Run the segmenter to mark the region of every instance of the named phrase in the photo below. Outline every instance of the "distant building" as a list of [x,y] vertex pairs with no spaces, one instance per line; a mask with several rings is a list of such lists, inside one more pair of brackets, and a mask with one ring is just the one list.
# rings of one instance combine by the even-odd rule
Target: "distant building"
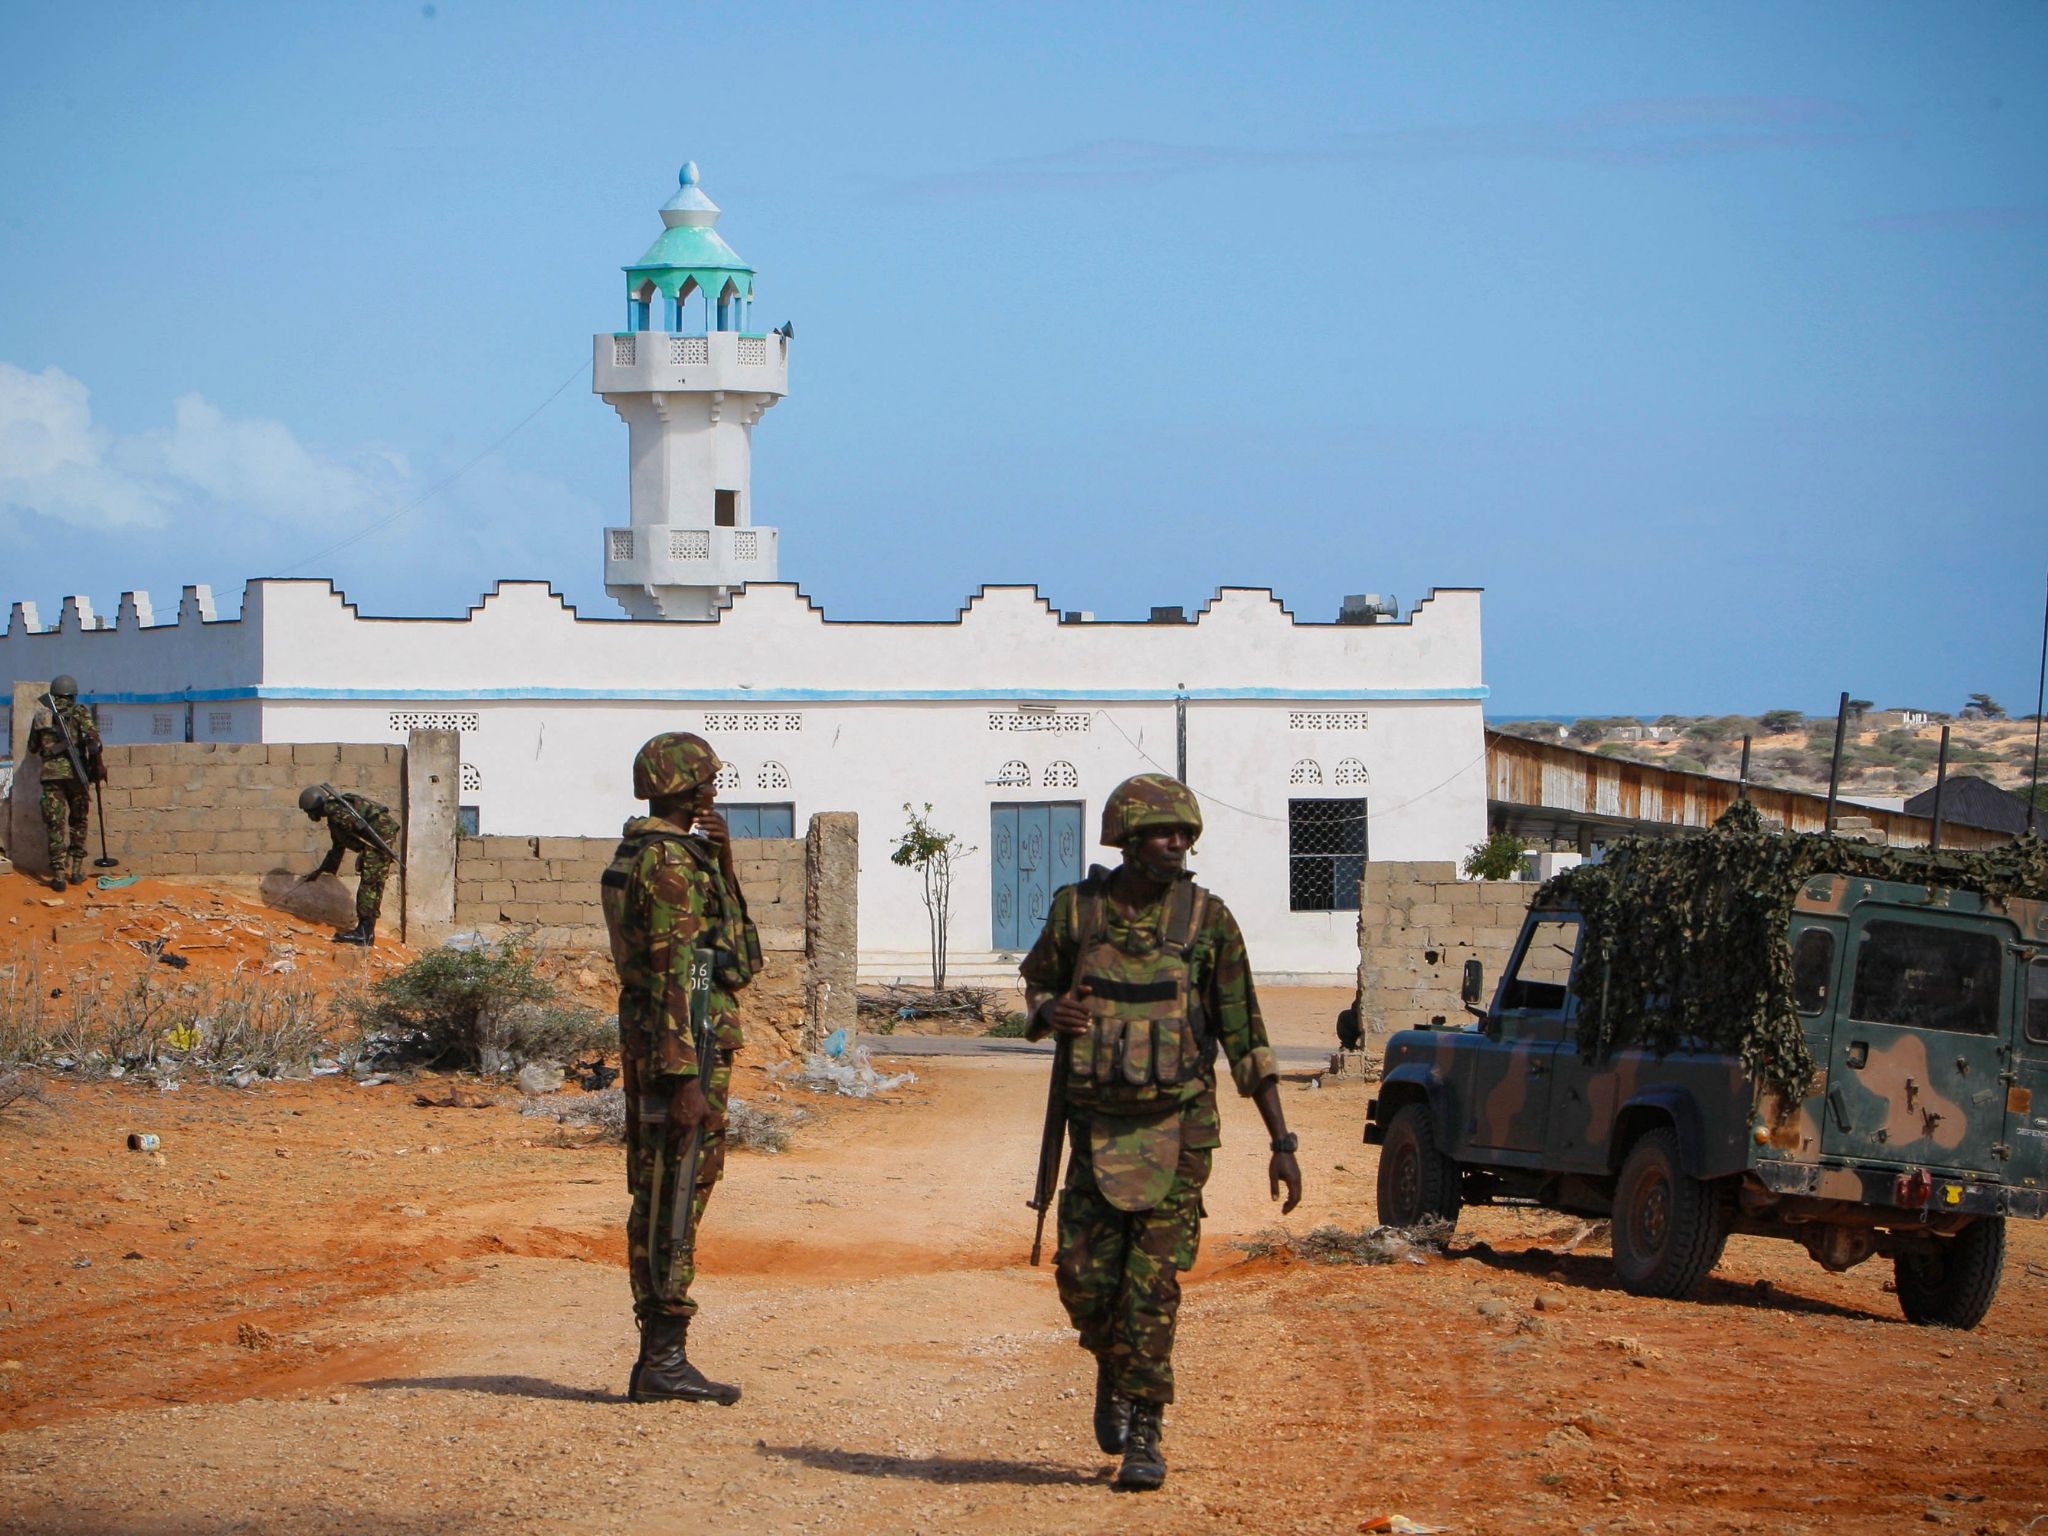
[[[1958,823],[2018,835],[2026,829],[2029,807],[2024,799],[1982,778],[1970,775],[1958,775],[1948,778],[1943,790],[1942,811],[1944,823]],[[1936,792],[1931,788],[1905,800],[1903,809],[1910,814],[1932,817]]]
[[1890,708],[1873,712],[1866,717],[1866,723],[1875,728],[1913,728],[1931,723],[1933,717],[1930,711],[1911,708]]

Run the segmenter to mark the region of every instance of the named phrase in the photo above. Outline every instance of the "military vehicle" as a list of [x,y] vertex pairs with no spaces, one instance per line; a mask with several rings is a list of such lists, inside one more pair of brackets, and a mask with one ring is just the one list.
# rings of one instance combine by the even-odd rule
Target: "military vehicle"
[[[1581,1047],[1581,1024],[1608,1004],[1604,989],[1621,983],[1612,937],[1588,933],[1593,905],[1561,878],[1539,891],[1488,1007],[1479,961],[1465,963],[1462,992],[1472,1023],[1401,1031],[1388,1040],[1379,1095],[1370,1102],[1364,1140],[1382,1147],[1377,1189],[1379,1220],[1396,1226],[1457,1217],[1462,1204],[1522,1203],[1612,1220],[1612,1256],[1619,1283],[1637,1295],[1684,1298],[1712,1271],[1731,1232],[1797,1240],[1826,1270],[1842,1272],[1877,1254],[1893,1261],[1899,1305],[1910,1322],[1970,1329],[1984,1317],[1998,1289],[2008,1217],[2041,1217],[2048,1206],[2048,902],[1853,873],[1801,872],[1767,922],[1782,939],[1776,970],[1792,1055],[1809,1054],[1795,1073],[1773,1072],[1771,1054],[1701,1037],[1702,1025],[1674,1039]],[[1637,974],[1691,975],[1711,989],[1714,975],[1656,954]],[[1894,850],[1872,850],[1867,859],[1839,857],[1834,868],[1866,868]],[[1823,861],[1835,839],[1803,838]],[[1671,1002],[1649,987],[1649,1013]]]

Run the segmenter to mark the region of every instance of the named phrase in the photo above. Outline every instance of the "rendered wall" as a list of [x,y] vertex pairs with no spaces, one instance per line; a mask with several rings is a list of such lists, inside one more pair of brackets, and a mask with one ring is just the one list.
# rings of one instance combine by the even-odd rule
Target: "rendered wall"
[[1358,918],[1360,1019],[1369,1043],[1392,1032],[1434,1022],[1456,1025],[1469,1018],[1459,995],[1465,960],[1479,958],[1485,969],[1486,1001],[1508,960],[1528,904],[1538,887],[1535,882],[1459,880],[1453,863],[1435,861],[1370,863],[1362,887]]

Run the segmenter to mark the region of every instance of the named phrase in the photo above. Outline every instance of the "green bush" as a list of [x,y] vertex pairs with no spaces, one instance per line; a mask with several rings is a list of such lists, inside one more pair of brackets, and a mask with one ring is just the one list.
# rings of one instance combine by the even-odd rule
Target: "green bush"
[[1485,841],[1471,846],[1462,867],[1467,877],[1494,880],[1512,879],[1521,874],[1524,856],[1532,845],[1508,832],[1494,832]]
[[990,1025],[986,1032],[989,1037],[1004,1038],[1021,1038],[1026,1035],[1029,1021],[1027,1015],[1022,1012],[1010,1012],[999,1020]]
[[498,1070],[530,1060],[562,1062],[577,1054],[599,1051],[612,1041],[611,1025],[593,1010],[557,1001],[553,985],[535,969],[530,952],[510,938],[494,946],[466,950],[442,949],[427,953],[402,970],[384,978],[354,1004],[358,1024],[369,1035],[379,1037],[385,1053],[435,1064]]

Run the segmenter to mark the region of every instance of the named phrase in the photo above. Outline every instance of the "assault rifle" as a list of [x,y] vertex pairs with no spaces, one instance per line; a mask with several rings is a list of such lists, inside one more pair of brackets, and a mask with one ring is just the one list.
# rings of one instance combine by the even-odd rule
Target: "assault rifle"
[[[666,1160],[668,1096],[656,1094],[642,1098],[641,1120],[657,1129],[648,1222],[648,1253],[653,1289],[662,1300],[673,1300],[673,1269],[678,1256],[692,1250],[695,1213],[695,1186],[702,1160],[705,1126],[701,1120],[691,1129],[685,1147],[679,1149],[679,1164],[669,1205],[665,1211],[660,1201]],[[693,950],[690,973],[690,1029],[701,1085],[708,1083],[716,1048],[709,1008],[714,951],[699,947]]]
[[1037,1266],[1041,1260],[1044,1229],[1048,1212],[1056,1199],[1067,1128],[1066,1083],[1066,1059],[1069,1048],[1065,1038],[1057,1033],[1053,1035],[1053,1059],[1048,1081],[1047,1099],[1033,1196],[1027,1205],[1038,1214],[1030,1256],[1030,1265]]
[[337,807],[361,830],[384,856],[396,863],[399,857],[373,825],[330,784],[322,783],[315,786],[326,794],[325,809],[330,816]]

